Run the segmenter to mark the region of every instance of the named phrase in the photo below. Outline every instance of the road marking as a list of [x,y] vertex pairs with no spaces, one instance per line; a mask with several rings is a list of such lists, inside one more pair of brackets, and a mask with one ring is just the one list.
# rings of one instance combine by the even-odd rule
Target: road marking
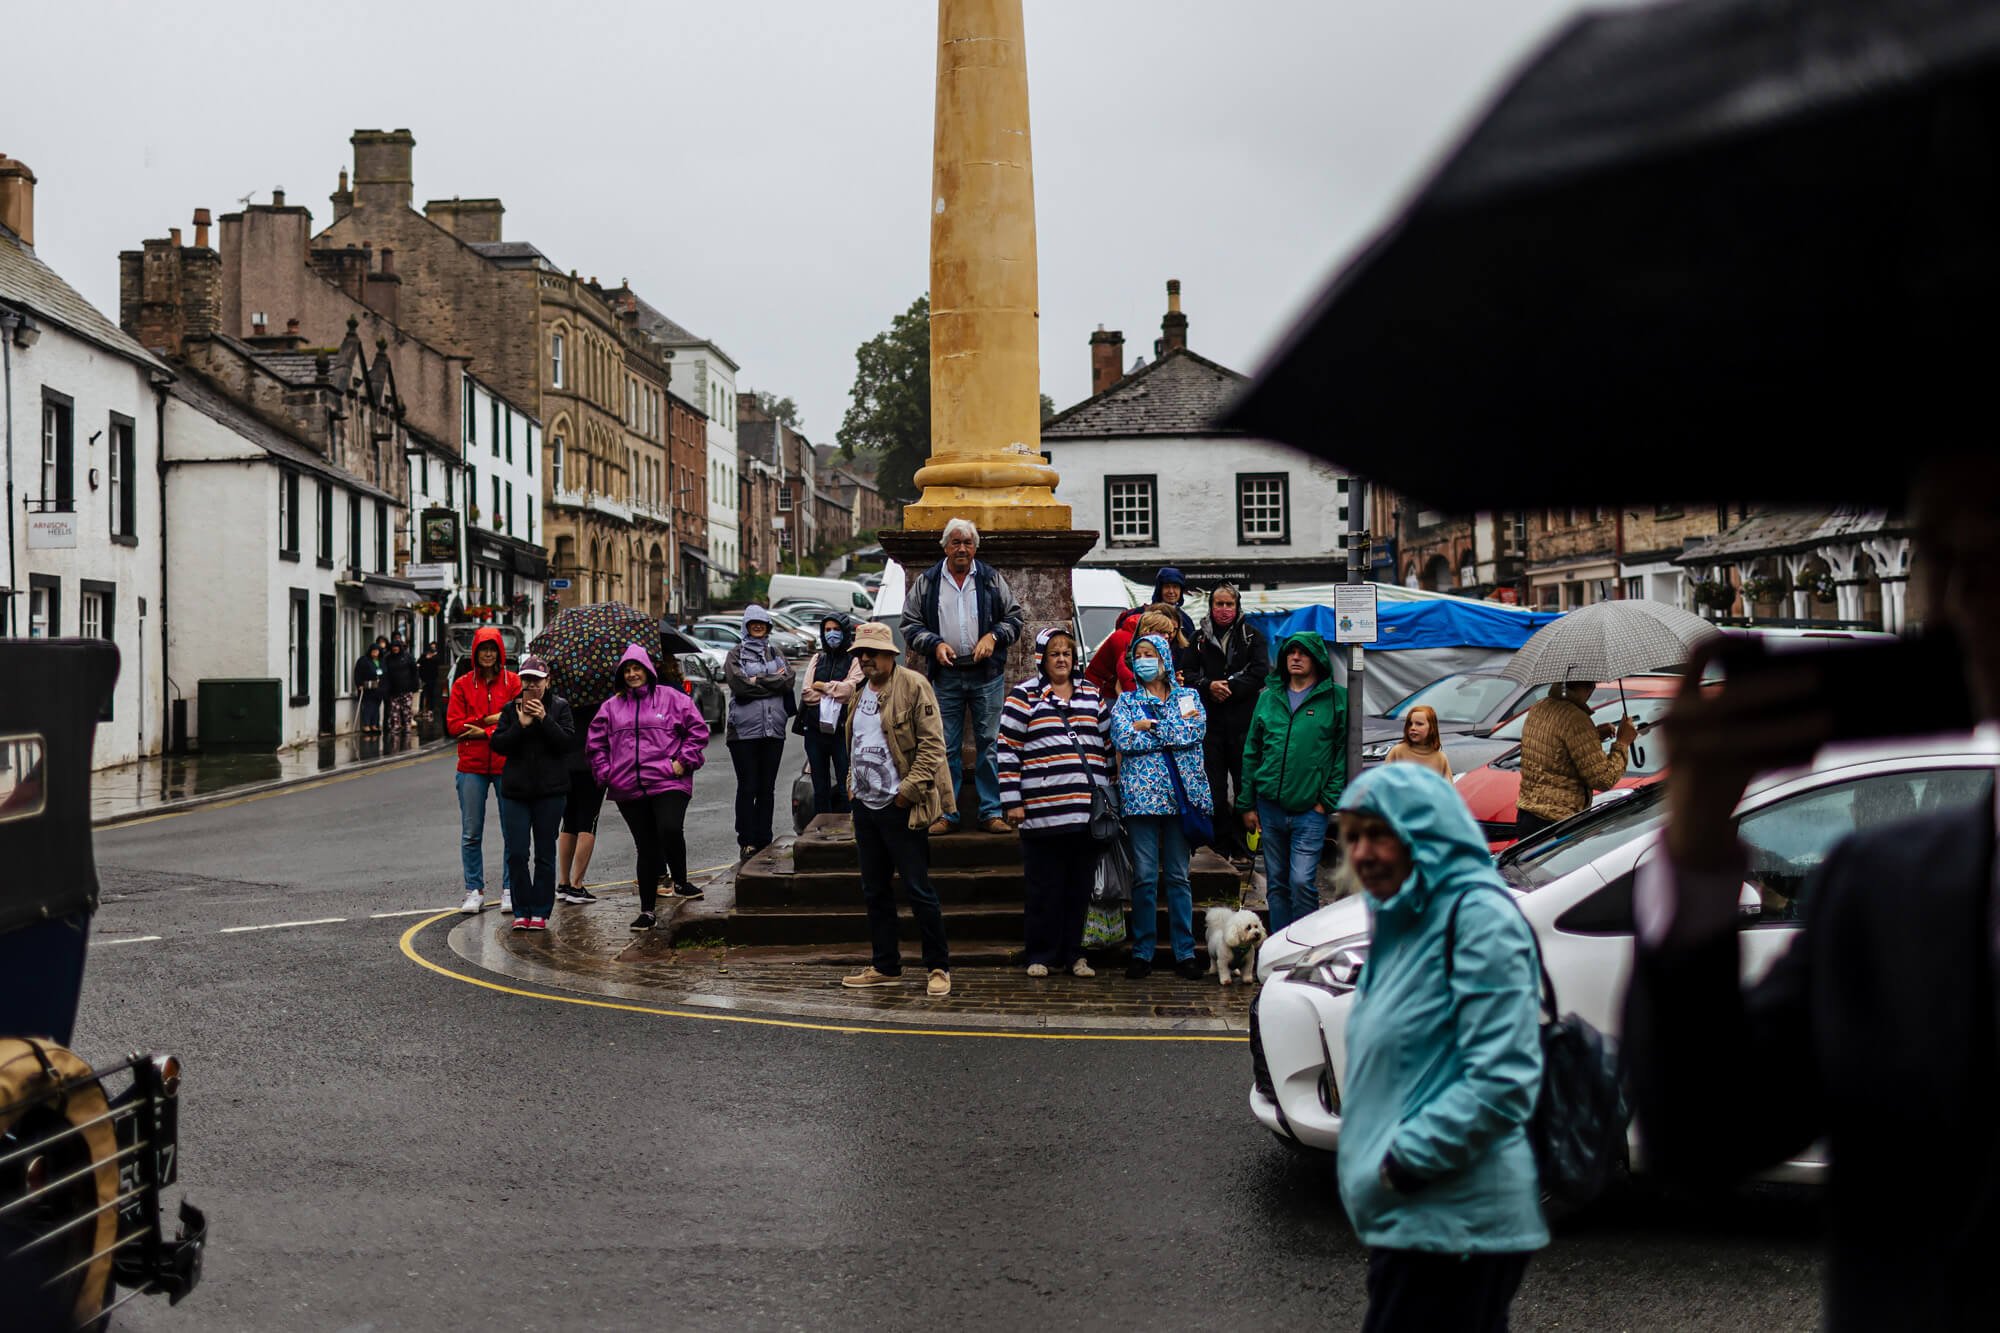
[[454,909],[441,909],[434,907],[374,913],[370,914],[369,919],[381,919],[423,915],[443,910],[456,910]]
[[414,948],[414,939],[426,928],[459,913],[445,910],[406,929],[399,942],[400,951],[411,961],[432,972],[469,985],[517,997],[616,1011],[715,1023],[731,1023],[853,1035],[1065,1041],[1244,1044],[1246,1036],[1024,1032],[983,1029],[924,1029],[852,1024],[846,1025],[747,1016],[716,1011],[677,1010],[520,989],[461,973],[424,958]]
[[163,820],[233,807],[264,799],[317,789],[383,772],[388,772],[439,759],[453,757],[451,750],[414,756],[409,759],[383,764],[375,764],[361,770],[281,787],[186,809],[126,820],[121,820],[94,831],[107,834]]
[[219,934],[242,933],[327,924],[337,924],[346,922],[348,918],[322,918],[226,928],[219,930]]
[[100,945],[106,946],[155,941],[162,939],[160,935],[144,935],[143,936],[115,939],[101,940],[96,942]]

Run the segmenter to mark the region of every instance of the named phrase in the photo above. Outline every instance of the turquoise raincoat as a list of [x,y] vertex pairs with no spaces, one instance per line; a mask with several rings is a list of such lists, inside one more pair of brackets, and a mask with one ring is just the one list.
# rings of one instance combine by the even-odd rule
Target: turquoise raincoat
[[[1529,1252],[1548,1244],[1536,1166],[1526,1131],[1540,1088],[1539,979],[1533,930],[1507,898],[1479,829],[1449,781],[1424,767],[1397,764],[1371,769],[1347,789],[1337,808],[1381,817],[1412,852],[1414,873],[1386,902],[1368,898],[1373,940],[1347,1023],[1347,1066],[1338,1157],[1341,1198],[1359,1235],[1368,1246],[1452,1254]],[[1385,1186],[1379,1170],[1390,1152],[1405,1170],[1425,1183],[1402,1193]],[[1452,979],[1445,978],[1446,925],[1452,905],[1460,896]]]

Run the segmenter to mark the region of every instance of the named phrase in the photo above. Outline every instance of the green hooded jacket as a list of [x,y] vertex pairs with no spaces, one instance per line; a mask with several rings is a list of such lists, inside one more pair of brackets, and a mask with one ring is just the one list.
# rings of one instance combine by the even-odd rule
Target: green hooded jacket
[[[1287,636],[1273,656],[1273,670],[1257,700],[1250,724],[1236,806],[1241,811],[1253,810],[1258,799],[1271,801],[1294,815],[1320,804],[1331,815],[1346,784],[1347,702],[1345,689],[1333,681],[1328,647],[1317,633],[1304,631]],[[1287,698],[1289,682],[1282,663],[1293,645],[1305,648],[1318,664],[1321,678],[1294,713]]]

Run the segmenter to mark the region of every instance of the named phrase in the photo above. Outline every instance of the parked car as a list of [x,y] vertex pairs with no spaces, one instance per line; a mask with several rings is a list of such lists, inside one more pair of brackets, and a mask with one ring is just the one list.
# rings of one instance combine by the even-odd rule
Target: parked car
[[774,603],[799,598],[812,598],[844,609],[850,614],[865,618],[873,610],[874,600],[869,591],[855,580],[775,573],[769,579],[767,594]]
[[713,733],[719,732],[727,719],[728,693],[722,678],[722,666],[726,650],[716,648],[665,622],[660,629],[662,648],[675,656],[691,697]]
[[[742,640],[741,616],[707,616],[700,619],[686,632],[703,641],[718,644],[726,651]],[[780,622],[774,615],[770,637],[783,656],[796,659],[809,655],[811,648],[804,636]]]
[[711,650],[722,656],[717,658],[718,662],[743,638],[742,631],[734,625],[720,620],[704,619],[689,627],[685,632],[689,637],[702,645],[705,651]]
[[[1765,776],[1753,784],[1738,808],[1738,835],[1747,850],[1749,869],[1738,906],[1743,976],[1759,977],[1795,937],[1810,873],[1845,835],[1915,815],[1993,802],[1994,756],[1966,737],[1829,747],[1810,766]],[[1495,864],[1531,923],[1562,1006],[1616,1037],[1633,950],[1633,887],[1640,865],[1657,855],[1665,813],[1664,787],[1655,785],[1601,805],[1516,843]],[[1347,1014],[1370,941],[1365,904],[1359,894],[1314,912],[1268,940],[1258,956],[1261,990],[1251,1010],[1252,1110],[1258,1123],[1290,1145],[1329,1153],[1338,1147]],[[1768,1178],[1813,1184],[1822,1178],[1825,1159],[1817,1146],[1768,1173]],[[1629,1161],[1643,1171],[1643,1144],[1628,1143]]]
[[1421,704],[1435,709],[1440,739],[1455,770],[1484,761],[1491,754],[1461,756],[1455,745],[1462,737],[1484,735],[1543,697],[1546,687],[1527,687],[1497,672],[1456,672],[1425,685],[1390,707],[1385,713],[1364,717],[1362,755],[1364,764],[1379,763],[1402,738],[1403,719],[1409,708]]

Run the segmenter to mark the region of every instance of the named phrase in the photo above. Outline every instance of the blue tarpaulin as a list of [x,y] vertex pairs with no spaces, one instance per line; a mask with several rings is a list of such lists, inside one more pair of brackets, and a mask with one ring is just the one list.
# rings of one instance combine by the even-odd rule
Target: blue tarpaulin
[[[1475,647],[1510,651],[1519,648],[1533,632],[1558,618],[1560,614],[1456,598],[1409,601],[1379,600],[1377,614],[1379,641],[1365,646],[1372,652],[1416,649]],[[1336,614],[1331,606],[1311,605],[1288,612],[1253,613],[1250,619],[1275,649],[1289,633],[1317,631],[1331,646],[1336,639]]]

